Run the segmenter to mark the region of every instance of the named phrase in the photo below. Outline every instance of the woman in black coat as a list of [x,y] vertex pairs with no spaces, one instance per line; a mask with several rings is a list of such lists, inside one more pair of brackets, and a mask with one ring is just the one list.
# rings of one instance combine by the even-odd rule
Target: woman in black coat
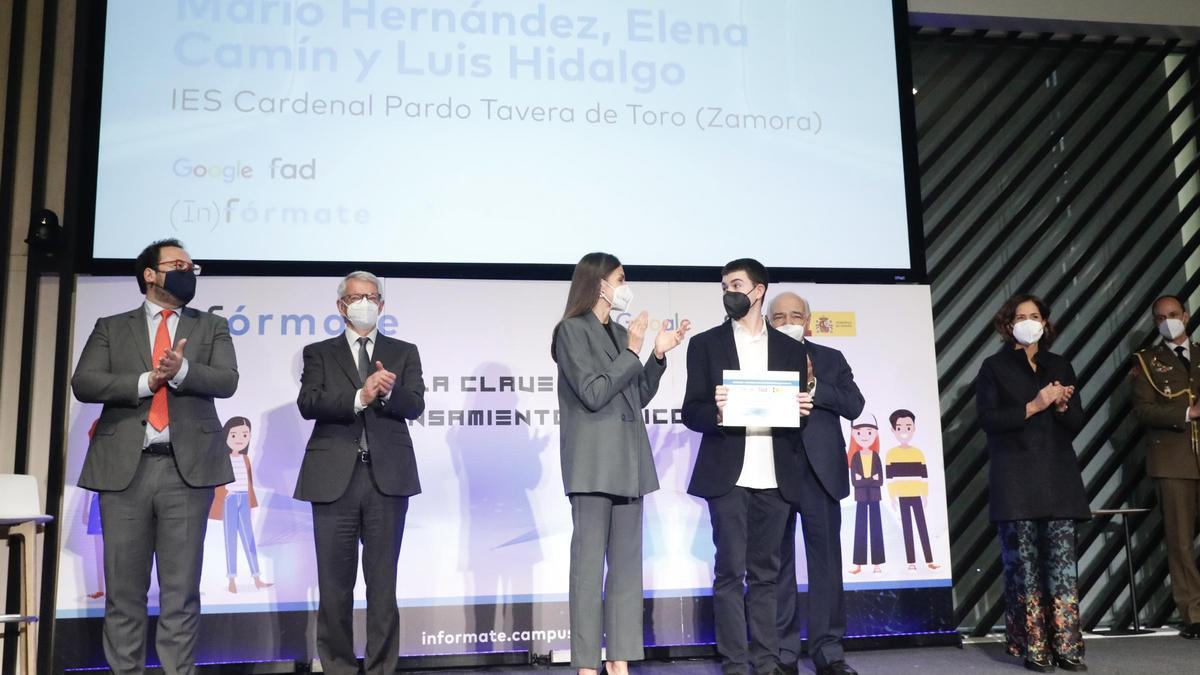
[[1026,669],[1049,673],[1057,667],[1070,671],[1085,671],[1076,575],[1075,521],[1090,519],[1090,510],[1072,440],[1085,424],[1081,404],[1075,392],[1076,376],[1068,360],[1047,350],[1055,335],[1048,306],[1034,295],[1017,295],[1007,300],[992,320],[1005,345],[982,364],[976,383],[979,424],[986,434],[989,459],[990,518],[997,528],[1004,570],[1007,644],[1010,654],[1024,657]]

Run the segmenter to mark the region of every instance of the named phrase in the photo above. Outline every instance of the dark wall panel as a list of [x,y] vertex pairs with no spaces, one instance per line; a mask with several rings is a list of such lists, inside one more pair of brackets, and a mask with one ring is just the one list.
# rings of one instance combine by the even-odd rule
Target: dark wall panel
[[[956,619],[968,631],[982,635],[1002,620],[999,551],[988,519],[984,438],[976,422],[973,382],[981,361],[1000,347],[989,320],[1006,296],[1029,291],[1049,300],[1060,335],[1053,349],[1072,359],[1089,423],[1075,442],[1093,508],[1154,505],[1153,485],[1145,478],[1141,433],[1129,411],[1129,379],[1133,352],[1155,339],[1147,307],[1160,294],[1192,295],[1200,283],[1197,267],[1197,145],[1200,79],[1196,44],[1111,36],[1012,34],[914,29],[912,52],[925,234],[934,308],[954,564]],[[1078,528],[1080,575],[1085,627],[1131,621],[1125,556],[1131,555],[1138,570],[1139,611],[1143,622],[1163,623],[1174,610],[1167,590],[1161,519],[1156,512],[1136,519],[1132,551],[1126,551],[1117,524],[1097,519]]]

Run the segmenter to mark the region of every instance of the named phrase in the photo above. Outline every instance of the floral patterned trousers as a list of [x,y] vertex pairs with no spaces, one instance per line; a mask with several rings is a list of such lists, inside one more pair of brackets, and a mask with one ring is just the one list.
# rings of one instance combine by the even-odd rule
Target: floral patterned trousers
[[1045,660],[1057,655],[1064,657],[1082,657],[1083,649],[1078,600],[1074,522],[1068,520],[1038,520],[1034,521],[1006,521],[996,523],[1002,558],[1005,588],[1007,649],[1010,654],[1032,660]]

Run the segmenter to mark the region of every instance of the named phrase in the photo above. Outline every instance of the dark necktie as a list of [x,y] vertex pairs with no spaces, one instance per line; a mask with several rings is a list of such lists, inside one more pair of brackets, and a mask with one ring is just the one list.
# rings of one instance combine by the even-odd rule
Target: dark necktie
[[[360,382],[364,387],[370,371],[370,359],[366,349],[370,341],[367,336],[358,338],[359,349],[357,363],[357,367],[360,378]],[[364,418],[364,424],[362,432],[360,435],[360,448],[365,451],[368,447],[367,442],[367,438]]]
[[1190,362],[1186,355],[1185,348],[1181,345],[1176,347],[1175,347],[1174,351],[1178,356],[1183,363],[1186,368],[1190,371]]
[[366,336],[358,338],[359,349],[357,363],[358,373],[360,377],[360,383],[365,385],[370,372],[370,360],[367,349],[370,339]]

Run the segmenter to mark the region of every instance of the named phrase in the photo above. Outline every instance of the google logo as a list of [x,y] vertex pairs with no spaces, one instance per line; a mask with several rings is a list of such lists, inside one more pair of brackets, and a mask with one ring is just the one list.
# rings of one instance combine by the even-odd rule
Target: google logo
[[172,168],[174,175],[181,178],[216,179],[226,183],[232,183],[239,179],[251,179],[253,175],[253,167],[243,163],[239,160],[232,164],[206,164],[195,162],[188,158],[179,158],[173,163]]
[[[651,317],[647,326],[647,334],[652,334],[664,330],[670,331],[678,329],[681,323],[681,319],[677,312],[673,317],[669,317],[660,319]],[[617,322],[623,326],[628,326],[634,315],[629,312],[622,312],[616,315]]]

